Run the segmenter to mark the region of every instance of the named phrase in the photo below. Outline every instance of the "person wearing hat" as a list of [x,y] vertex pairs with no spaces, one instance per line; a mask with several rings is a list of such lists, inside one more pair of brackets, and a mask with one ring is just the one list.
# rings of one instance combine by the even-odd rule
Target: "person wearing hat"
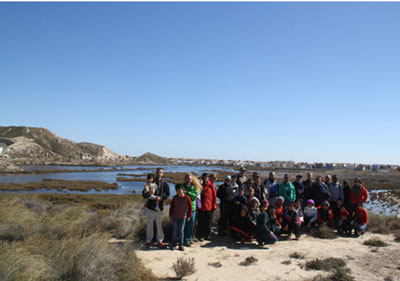
[[299,200],[300,200],[301,205],[304,195],[304,186],[301,180],[303,176],[301,175],[297,175],[295,181],[294,180],[293,184],[295,188],[296,194],[296,201]]
[[233,189],[231,183],[231,176],[227,175],[225,178],[224,183],[220,185],[217,192],[217,196],[220,200],[221,201],[219,206],[220,210],[220,216],[218,224],[218,235],[221,236],[225,236],[225,230],[227,229],[229,221],[232,215],[233,204],[234,196]]
[[365,231],[367,227],[368,219],[368,215],[366,210],[364,209],[362,200],[357,205],[357,207],[354,214],[354,218],[353,225],[354,233],[357,237],[360,234],[364,234]]
[[318,217],[318,212],[313,199],[309,199],[307,202],[307,204],[304,209],[303,211],[304,217],[304,225],[308,227],[310,227],[314,226]]

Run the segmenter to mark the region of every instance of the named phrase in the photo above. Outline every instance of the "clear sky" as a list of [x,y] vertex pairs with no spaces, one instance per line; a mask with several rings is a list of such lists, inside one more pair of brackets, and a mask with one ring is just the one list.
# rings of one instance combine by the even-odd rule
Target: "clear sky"
[[400,164],[400,15],[400,3],[0,3],[0,125],[20,125],[45,127],[59,135],[77,142],[86,141],[102,144],[118,153],[136,156],[149,151],[163,156],[228,159],[382,163]]

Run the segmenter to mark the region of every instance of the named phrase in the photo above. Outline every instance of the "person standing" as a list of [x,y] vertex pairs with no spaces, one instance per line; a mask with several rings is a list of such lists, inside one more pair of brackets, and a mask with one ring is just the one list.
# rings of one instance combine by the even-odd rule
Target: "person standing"
[[246,170],[246,169],[243,165],[240,169],[239,174],[237,174],[237,183],[239,186],[240,188],[246,181],[247,183]]
[[285,174],[284,176],[284,180],[279,186],[279,193],[278,191],[279,196],[282,196],[285,200],[284,202],[286,207],[289,203],[295,202],[296,198],[296,192],[293,184],[288,180],[290,180],[290,176],[289,174]]
[[199,208],[198,217],[197,238],[198,236],[199,241],[207,240],[211,241],[211,225],[213,212],[216,210],[216,191],[215,187],[209,179],[208,174],[203,172],[202,179],[202,184],[203,188],[201,196],[201,208]]
[[347,210],[349,210],[350,206],[350,186],[348,182],[349,181],[343,181],[343,193],[344,205]]
[[191,246],[191,241],[194,231],[195,221],[196,217],[196,213],[197,207],[196,200],[198,196],[201,191],[201,186],[196,177],[194,177],[189,173],[185,175],[185,182],[183,186],[185,190],[186,195],[188,195],[191,201],[192,205],[192,214],[191,219],[186,221],[184,229],[184,246],[189,247]]
[[349,210],[350,214],[354,214],[353,213],[356,209],[359,202],[365,203],[367,201],[368,197],[368,192],[364,185],[362,185],[361,180],[360,178],[354,178],[354,183],[350,190],[350,206]]
[[303,209],[307,204],[308,200],[312,199],[312,188],[315,182],[312,179],[313,174],[310,172],[309,171],[306,175],[306,180],[305,180],[302,182],[304,187],[303,202]]
[[297,174],[296,179],[293,183],[294,187],[295,187],[296,195],[296,200],[299,200],[301,205],[304,198],[304,186],[302,182],[301,183],[302,175],[298,175]]
[[264,182],[264,186],[265,186],[268,193],[269,198],[265,198],[269,200],[269,205],[274,206],[276,201],[276,199],[278,196],[279,183],[277,182],[275,173],[271,171],[269,174],[269,176]]
[[338,181],[337,175],[333,175],[332,177],[332,181],[328,184],[328,189],[331,195],[330,200],[330,204],[332,208],[334,213],[338,212],[338,207],[336,203],[338,200],[342,200],[342,203],[344,198],[343,189],[339,182]]
[[325,185],[322,181],[322,177],[320,176],[318,176],[312,188],[312,192],[311,196],[315,203],[315,206],[321,206],[324,201],[329,201],[330,195],[329,191],[328,190],[325,186]]
[[177,195],[174,196],[171,202],[169,213],[170,217],[170,221],[172,224],[172,242],[169,249],[173,250],[175,249],[177,241],[179,237],[179,250],[184,251],[183,245],[184,237],[184,228],[186,220],[190,221],[192,213],[192,203],[188,195],[185,195],[184,188],[182,184],[177,184],[175,187]]
[[[156,175],[155,184],[157,185],[157,189],[155,193],[148,192],[144,189],[142,193],[144,198],[148,198],[153,195],[156,195],[155,200],[147,200],[152,203],[146,205],[146,214],[147,218],[146,225],[146,248],[149,248],[152,240],[153,240],[153,227],[154,221],[156,224],[156,237],[158,244],[158,246],[165,249],[166,247],[163,242],[164,238],[164,233],[162,228],[161,219],[161,214],[163,210],[163,201],[169,197],[170,193],[170,189],[168,183],[163,181],[163,168],[156,168]],[[157,203],[159,208],[156,210]],[[154,206],[152,205],[154,202]]]
[[225,179],[224,183],[220,185],[217,192],[217,196],[220,200],[220,206],[219,204],[220,212],[220,216],[218,224],[218,235],[221,236],[225,236],[225,230],[227,229],[230,218],[231,220],[232,213],[234,196],[232,187],[231,182],[231,176],[227,175]]

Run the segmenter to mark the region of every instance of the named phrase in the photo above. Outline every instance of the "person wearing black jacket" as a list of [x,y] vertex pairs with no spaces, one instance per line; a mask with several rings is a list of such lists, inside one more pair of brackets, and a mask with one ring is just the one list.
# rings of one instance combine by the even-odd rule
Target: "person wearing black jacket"
[[219,206],[220,210],[220,216],[218,224],[218,235],[221,236],[225,236],[225,230],[227,229],[229,221],[232,215],[233,203],[234,196],[233,191],[231,184],[231,178],[229,175],[225,177],[225,180],[223,184],[219,186],[217,193],[217,196],[220,200],[221,201]]
[[152,240],[153,240],[153,229],[154,221],[156,224],[156,231],[157,229],[156,237],[159,247],[166,248],[165,244],[163,243],[164,237],[161,221],[161,213],[163,210],[163,201],[169,197],[170,193],[170,189],[168,183],[162,180],[163,174],[163,168],[157,168],[156,173],[156,177],[155,184],[157,185],[157,189],[154,193],[151,189],[151,191],[143,190],[142,195],[146,199],[153,195],[157,196],[155,200],[148,200],[146,204],[146,214],[147,218],[146,227],[146,248],[149,248]]
[[316,179],[316,181],[312,188],[312,198],[315,202],[315,206],[321,206],[321,204],[325,201],[329,201],[329,200],[331,196],[329,191],[325,185],[326,184],[322,183],[322,177],[320,176],[319,175]]
[[344,205],[347,210],[349,209],[351,204],[350,201],[350,186],[348,182],[349,181],[344,181],[343,184],[344,203]]
[[242,205],[241,210],[239,214],[239,216],[235,217],[233,221],[231,226],[229,226],[229,234],[232,238],[233,239],[237,241],[242,241],[242,242],[251,240],[251,236],[250,233],[253,228],[255,228],[255,223],[254,223],[249,215],[249,212],[246,205]]

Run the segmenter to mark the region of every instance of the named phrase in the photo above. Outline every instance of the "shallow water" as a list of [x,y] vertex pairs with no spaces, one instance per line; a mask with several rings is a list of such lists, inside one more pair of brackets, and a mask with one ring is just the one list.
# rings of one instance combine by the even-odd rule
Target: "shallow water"
[[[155,171],[157,167],[162,167],[165,172],[194,172],[200,174],[204,172],[210,172],[213,170],[230,171],[235,174],[234,169],[228,169],[224,167],[202,166],[170,165],[130,165],[117,168],[122,169],[133,169],[129,171],[125,170],[93,172],[76,172],[62,173],[14,174],[6,174],[0,175],[0,182],[5,183],[13,182],[17,183],[40,182],[44,179],[84,180],[89,180],[104,181],[110,183],[118,183],[119,188],[115,190],[111,189],[106,191],[98,191],[94,190],[86,191],[73,191],[65,190],[63,191],[42,189],[31,191],[17,191],[13,193],[58,193],[65,194],[69,193],[82,194],[129,194],[142,192],[144,182],[139,181],[125,182],[116,182],[117,173],[146,174]],[[400,215],[400,200],[395,203],[380,199],[392,196],[389,190],[371,190],[370,197],[374,198],[366,203],[366,208],[375,213],[389,215]],[[112,169],[109,167],[64,166],[23,166],[27,171],[42,170],[80,169],[93,170],[102,168],[107,169]],[[170,183],[171,196],[175,194],[174,184]],[[222,183],[217,181],[216,186]],[[146,169],[137,169],[142,167]],[[0,191],[4,193],[10,192]]]
[[[162,167],[165,172],[192,172],[200,174],[206,172],[211,172],[211,170],[216,170],[231,171],[235,173],[234,169],[228,169],[220,167],[200,166],[170,165],[129,165],[129,166],[117,167],[124,170],[91,172],[78,172],[56,173],[44,173],[22,174],[12,174],[0,175],[0,183],[8,183],[12,182],[17,183],[40,182],[44,179],[84,180],[98,181],[102,181],[110,183],[118,183],[118,189],[112,189],[105,191],[98,191],[94,190],[86,191],[73,191],[65,190],[63,191],[42,189],[31,191],[12,191],[15,193],[64,193],[87,194],[131,194],[132,192],[141,193],[144,182],[140,181],[122,182],[115,181],[119,173],[140,174],[154,173],[157,167]],[[75,170],[79,170],[93,170],[102,168],[107,169],[111,169],[111,167],[61,166],[42,166],[24,166],[22,167],[29,171],[40,170]],[[175,194],[174,184],[170,183],[171,194]],[[146,168],[144,169],[137,169],[139,168]],[[132,169],[130,171],[125,169]],[[182,183],[184,180],[182,177]]]

